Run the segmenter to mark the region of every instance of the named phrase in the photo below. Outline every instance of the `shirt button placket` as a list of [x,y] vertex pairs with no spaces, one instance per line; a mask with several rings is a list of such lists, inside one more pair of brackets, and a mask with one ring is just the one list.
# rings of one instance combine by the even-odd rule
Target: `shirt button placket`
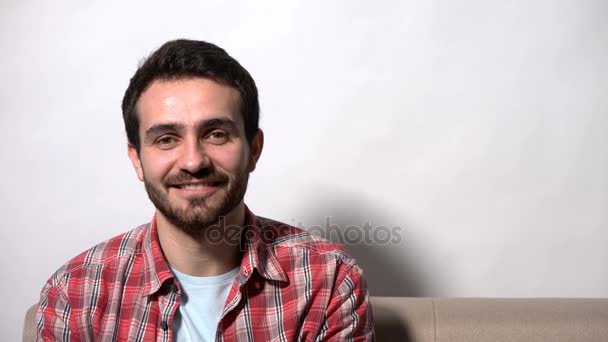
[[[173,283],[168,286],[168,287],[170,299],[169,300],[170,302],[174,301],[179,294],[179,289],[177,285]],[[163,340],[165,341],[168,340],[168,332],[169,328],[168,317],[163,317],[163,319],[160,323],[160,328],[163,330],[164,334]]]

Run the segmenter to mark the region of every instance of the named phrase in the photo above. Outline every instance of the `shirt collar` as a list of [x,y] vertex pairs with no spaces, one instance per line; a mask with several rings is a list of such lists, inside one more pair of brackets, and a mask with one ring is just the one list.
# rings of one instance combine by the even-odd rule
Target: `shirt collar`
[[[242,244],[244,251],[241,262],[240,275],[241,282],[244,283],[249,280],[255,269],[263,277],[269,280],[282,281],[287,281],[287,277],[279,262],[272,245],[272,238],[278,231],[278,227],[270,226],[267,227],[262,225],[260,220],[245,205],[245,225],[242,231]],[[143,247],[145,267],[146,271],[144,275],[145,279],[143,295],[151,295],[159,291],[163,283],[169,279],[173,279],[174,276],[162,252],[158,238],[156,219],[156,214],[148,225]]]
[[168,279],[172,279],[174,276],[170,269],[168,264],[162,252],[158,238],[156,219],[156,215],[155,214],[151,222],[149,223],[144,240],[144,259],[146,264],[144,276],[145,278],[145,287],[141,294],[146,295],[151,295],[159,290],[164,282]]
[[269,280],[282,281],[287,281],[286,275],[280,264],[273,247],[272,240],[278,236],[279,227],[262,225],[261,221],[245,205],[245,226],[242,232],[242,239],[245,249],[241,263],[241,272],[248,280],[255,268],[260,275]]

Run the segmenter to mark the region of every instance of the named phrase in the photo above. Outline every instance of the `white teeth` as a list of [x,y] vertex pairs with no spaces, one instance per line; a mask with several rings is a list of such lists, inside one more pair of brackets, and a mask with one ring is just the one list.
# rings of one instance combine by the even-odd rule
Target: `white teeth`
[[192,185],[183,185],[182,188],[188,190],[196,190],[201,189],[205,186],[201,184],[194,184]]

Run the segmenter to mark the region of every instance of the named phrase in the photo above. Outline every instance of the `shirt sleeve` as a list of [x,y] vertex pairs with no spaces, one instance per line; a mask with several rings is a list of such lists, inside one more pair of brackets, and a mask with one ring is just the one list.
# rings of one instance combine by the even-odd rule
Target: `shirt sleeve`
[[336,288],[328,306],[325,322],[318,340],[327,341],[375,341],[375,335],[373,323],[373,315],[366,283],[365,278],[363,277],[361,268],[354,264],[348,271],[346,275]]
[[49,281],[44,287],[42,291],[36,317],[37,327],[36,341],[75,341],[80,339],[75,339],[69,327],[69,320],[71,312],[71,308],[66,297],[60,289],[56,286],[51,285]]

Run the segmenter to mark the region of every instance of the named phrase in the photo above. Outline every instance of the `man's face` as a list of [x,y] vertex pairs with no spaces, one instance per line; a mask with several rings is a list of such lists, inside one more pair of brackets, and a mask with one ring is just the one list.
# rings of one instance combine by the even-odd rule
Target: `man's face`
[[217,222],[220,216],[225,216],[241,207],[247,185],[249,173],[254,170],[263,145],[263,136],[260,130],[249,146],[245,136],[243,119],[240,113],[240,93],[235,89],[206,78],[189,78],[177,80],[155,80],[140,97],[136,107],[139,120],[140,150],[138,154],[134,146],[129,145],[129,154],[140,180],[144,181],[149,197],[160,213],[172,223],[192,234],[196,234],[208,226]]

